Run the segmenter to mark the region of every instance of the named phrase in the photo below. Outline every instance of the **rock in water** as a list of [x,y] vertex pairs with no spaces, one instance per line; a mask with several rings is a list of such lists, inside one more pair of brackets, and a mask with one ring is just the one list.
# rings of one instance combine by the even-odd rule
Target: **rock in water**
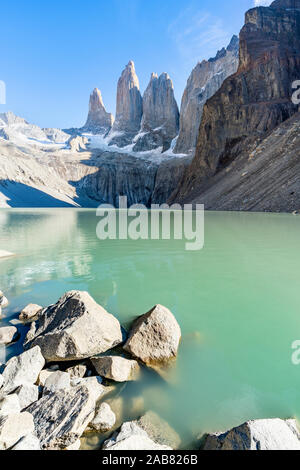
[[169,149],[174,138],[178,135],[179,129],[179,112],[174,93],[173,83],[168,74],[164,73],[158,77],[157,74],[152,74],[149,84],[143,96],[143,116],[142,120],[141,131],[134,147],[134,151],[143,151],[152,150],[161,147],[163,152]]
[[5,450],[9,449],[16,444],[23,437],[34,432],[34,426],[33,417],[27,412],[19,413],[11,414],[8,416],[0,416],[0,450]]
[[12,326],[7,326],[9,327],[4,327],[0,328],[0,345],[7,345],[11,343],[17,339],[18,335],[18,331],[16,327]]
[[[171,196],[170,201],[185,203],[200,198],[202,189],[216,173],[229,166],[234,161],[238,164],[238,158],[253,142],[258,141],[298,111],[298,107],[291,100],[292,91],[291,84],[300,77],[300,17],[299,0],[292,2],[294,8],[288,8],[291,4],[290,0],[283,0],[268,7],[251,9],[246,13],[245,24],[240,34],[240,42],[239,67],[237,73],[226,79],[221,88],[205,105],[198,138],[194,161],[186,171],[177,191]],[[235,184],[242,184],[240,178]]]
[[226,49],[224,48],[217,53],[216,57],[198,63],[192,72],[188,80],[182,99],[180,114],[180,130],[178,139],[173,153],[182,154],[194,153],[195,149],[204,106],[207,100],[212,97],[221,86],[226,78],[235,73],[238,69],[239,53],[239,41],[237,36],[233,36],[232,40]]
[[95,88],[90,96],[89,108],[89,112],[88,116],[87,121],[83,129],[85,131],[89,131],[95,134],[105,134],[111,129],[114,122],[114,116],[110,113],[106,112],[103,101],[101,93],[99,89]]
[[62,296],[56,304],[45,309],[34,326],[27,336],[25,344],[26,348],[38,345],[41,349],[43,355],[47,362],[67,361],[87,358],[104,352],[120,344],[123,340],[121,328],[120,324],[116,318],[95,302],[87,292],[71,291]]
[[148,365],[153,366],[166,364],[177,356],[178,349],[181,336],[181,330],[173,314],[165,306],[157,305],[151,310],[137,319],[134,323],[124,348],[128,352]]
[[110,440],[108,440],[104,443],[103,450],[115,451],[120,450],[131,450],[135,451],[142,450],[172,450],[172,448],[167,446],[158,444],[152,440],[144,430],[135,422],[128,422],[123,424],[119,432],[116,432]]
[[148,436],[157,443],[162,445],[166,445],[172,447],[172,449],[178,449],[181,443],[181,439],[179,435],[171,427],[171,426],[158,415],[151,411],[149,411],[137,421],[138,425],[147,432]]
[[104,356],[102,357],[95,357],[91,359],[93,365],[100,376],[119,382],[134,381],[139,379],[140,375],[140,367],[136,360],[129,360],[121,357],[115,356]]
[[1,308],[5,308],[8,304],[8,300],[4,295],[2,291],[0,291],[0,306]]
[[3,386],[1,390],[7,393],[14,391],[18,387],[25,384],[35,384],[38,378],[39,374],[43,368],[45,364],[45,360],[41,352],[40,348],[37,346],[32,348],[18,356],[13,357],[6,363],[5,368],[2,375],[3,379]]
[[19,316],[19,320],[22,321],[26,322],[36,318],[40,314],[43,309],[42,307],[36,304],[29,304],[24,308]]
[[131,143],[133,137],[137,134],[140,129],[143,110],[142,96],[141,95],[139,85],[139,81],[135,71],[135,65],[131,60],[124,70],[118,82],[117,95],[116,118],[110,135],[111,137],[110,144],[116,144],[122,147]]
[[107,403],[103,403],[98,407],[100,408],[96,411],[95,416],[89,425],[89,428],[96,431],[101,433],[105,433],[111,430],[114,426],[116,422],[116,416]]
[[42,449],[63,449],[75,443],[81,436],[94,416],[95,408],[95,401],[87,388],[83,386],[79,386],[66,390],[61,390],[55,393],[48,394],[28,408],[28,412],[33,416],[35,427],[35,432],[41,443]]
[[206,435],[203,447],[204,450],[236,450],[240,451],[251,450],[300,450],[300,435],[295,420],[267,419],[269,420],[262,420],[250,421],[225,433]]

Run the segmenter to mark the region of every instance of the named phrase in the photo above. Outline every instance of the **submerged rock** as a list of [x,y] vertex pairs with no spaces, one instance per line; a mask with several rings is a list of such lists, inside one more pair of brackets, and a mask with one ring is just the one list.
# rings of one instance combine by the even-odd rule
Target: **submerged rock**
[[203,450],[237,450],[241,451],[248,450],[300,450],[300,434],[298,430],[296,420],[267,419],[263,420],[249,421],[244,424],[224,433],[209,434],[205,438],[203,446]]
[[102,403],[97,410],[93,419],[89,425],[89,429],[94,430],[98,432],[103,433],[110,431],[114,426],[116,422],[116,416],[107,403]]
[[95,400],[86,386],[79,386],[65,390],[60,390],[55,393],[49,393],[28,408],[34,420],[36,434],[40,441],[42,449],[63,449],[75,443],[81,436],[94,416],[95,408]]
[[92,363],[96,370],[99,375],[112,380],[119,382],[134,381],[139,379],[140,375],[140,367],[136,360],[129,360],[122,357],[114,356],[104,356],[102,357],[95,357],[91,359]]
[[4,380],[3,386],[1,391],[3,390],[8,393],[15,390],[18,387],[25,384],[35,384],[41,371],[45,364],[45,360],[41,352],[40,348],[37,346],[32,348],[18,356],[13,357],[7,362],[4,370],[2,375]]
[[62,296],[56,304],[49,307],[44,310],[36,323],[32,324],[33,326],[26,338],[25,347],[39,346],[47,362],[64,361],[68,361],[88,358],[95,355],[103,353],[123,342],[123,337],[119,321],[102,307],[96,303],[92,297],[86,292],[72,291]]
[[171,447],[174,449],[179,449],[181,442],[181,438],[168,423],[155,413],[151,411],[149,411],[136,422],[148,435],[152,440],[161,445],[166,445]]
[[11,414],[8,416],[0,416],[0,450],[6,450],[17,444],[20,439],[25,436],[34,432],[34,425],[33,418],[31,414],[27,412]]
[[36,304],[29,304],[24,308],[19,316],[19,320],[22,321],[26,322],[33,319],[36,319],[39,315],[43,309],[42,307]]
[[18,337],[18,331],[16,327],[12,326],[6,326],[8,327],[4,327],[0,328],[0,345],[7,345],[15,341]]
[[134,323],[124,348],[128,352],[148,365],[153,366],[166,364],[177,356],[178,349],[181,336],[181,330],[173,314],[165,307],[158,305],[151,310],[137,319]]
[[103,450],[115,451],[120,450],[132,450],[136,451],[141,450],[172,450],[172,448],[167,446],[158,444],[152,440],[144,430],[135,422],[128,422],[123,424],[120,430],[114,434],[112,438],[106,441],[103,446]]

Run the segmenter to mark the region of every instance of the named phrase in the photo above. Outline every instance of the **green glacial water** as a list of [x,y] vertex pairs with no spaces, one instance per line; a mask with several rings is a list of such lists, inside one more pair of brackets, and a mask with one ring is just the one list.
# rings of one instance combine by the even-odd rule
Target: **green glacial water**
[[[16,257],[0,261],[0,287],[11,301],[0,322],[1,327],[18,316],[18,312],[28,303],[37,303],[45,306],[56,301],[65,291],[75,289],[86,290],[125,326],[136,316],[145,313],[157,302],[167,306],[175,315],[182,329],[182,340],[172,384],[168,384],[154,374],[146,374],[142,382],[128,384],[120,392],[124,400],[124,419],[137,417],[130,406],[133,398],[143,398],[146,410],[155,410],[182,436],[183,446],[188,446],[201,432],[224,430],[249,419],[300,416],[300,366],[293,365],[291,344],[300,337],[300,217],[276,214],[205,213],[205,248],[198,252],[187,252],[182,241],[99,241],[96,236],[97,219],[94,211],[69,209],[51,210],[0,210],[0,248],[17,253]],[[18,350],[18,344],[0,351],[0,355],[8,358]],[[90,446],[97,445],[95,438],[91,438]]]

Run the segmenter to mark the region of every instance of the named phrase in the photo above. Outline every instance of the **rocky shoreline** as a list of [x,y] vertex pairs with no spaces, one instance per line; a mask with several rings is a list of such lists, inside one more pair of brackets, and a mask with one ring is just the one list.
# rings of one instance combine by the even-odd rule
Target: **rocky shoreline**
[[[102,450],[177,450],[182,448],[180,436],[162,419],[150,410],[144,410],[140,403],[135,403],[136,414],[141,413],[136,420],[121,422],[117,412],[121,386],[127,382],[138,382],[146,369],[151,369],[165,377],[177,357],[181,336],[180,327],[173,314],[165,306],[157,305],[134,321],[128,333],[116,318],[95,302],[87,292],[71,291],[62,296],[55,305],[44,308],[30,303],[19,315],[20,321],[29,325],[23,352],[0,366],[0,450],[80,450],[82,438],[92,433],[103,436]],[[224,433],[201,435],[195,447],[200,450],[300,450],[300,434],[295,420],[267,419],[248,422]],[[0,327],[0,345],[7,345],[19,340],[20,336],[17,327]],[[4,294],[0,293],[0,306],[4,308],[9,304]]]

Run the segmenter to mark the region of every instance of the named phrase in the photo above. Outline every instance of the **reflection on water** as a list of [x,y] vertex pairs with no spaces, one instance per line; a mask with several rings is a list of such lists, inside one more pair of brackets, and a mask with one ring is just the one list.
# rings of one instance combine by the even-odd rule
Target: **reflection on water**
[[[141,383],[128,385],[119,393],[123,418],[136,418],[141,412],[141,402],[145,410],[151,409],[157,412],[169,422],[181,436],[184,443],[191,442],[203,431],[215,431],[239,424],[247,419],[274,416],[287,417],[300,414],[298,394],[300,383],[300,370],[291,363],[291,343],[300,337],[299,277],[300,263],[299,237],[300,229],[300,218],[287,215],[223,213],[206,213],[205,248],[199,252],[186,252],[182,241],[99,241],[96,237],[97,218],[94,211],[70,209],[48,210],[1,210],[0,215],[0,248],[17,253],[16,257],[0,261],[0,289],[6,293],[11,302],[0,324],[7,324],[29,302],[47,305],[56,301],[65,291],[73,289],[86,290],[109,311],[117,316],[124,326],[135,317],[147,311],[156,303],[166,305],[176,316],[182,328],[183,336],[178,359],[175,380],[168,384],[154,374],[147,374]],[[17,345],[7,349],[8,357],[19,349]],[[87,446],[95,440],[99,441],[99,436],[92,436],[86,442]]]

